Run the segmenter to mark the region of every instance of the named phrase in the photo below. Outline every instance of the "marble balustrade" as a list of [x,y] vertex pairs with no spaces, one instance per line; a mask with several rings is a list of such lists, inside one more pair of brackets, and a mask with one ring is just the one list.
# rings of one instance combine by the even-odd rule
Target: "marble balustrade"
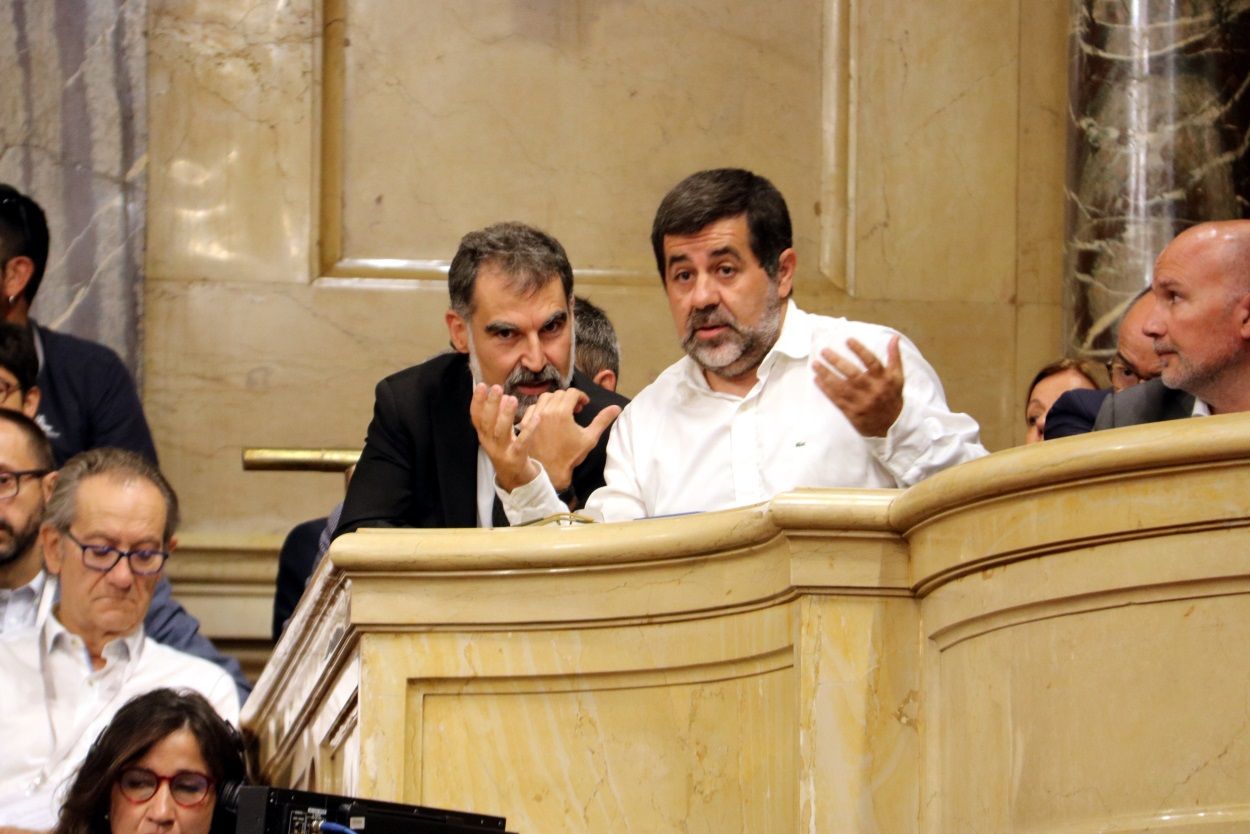
[[1235,415],[1124,430],[1016,449],[950,470],[908,490],[803,490],[742,510],[620,524],[499,530],[369,531],[342,538],[318,572],[244,713],[257,737],[263,776],[274,783],[504,815],[520,832],[806,832],[1231,831],[1250,826],[1247,639],[1250,635],[1250,502],[1250,420]]

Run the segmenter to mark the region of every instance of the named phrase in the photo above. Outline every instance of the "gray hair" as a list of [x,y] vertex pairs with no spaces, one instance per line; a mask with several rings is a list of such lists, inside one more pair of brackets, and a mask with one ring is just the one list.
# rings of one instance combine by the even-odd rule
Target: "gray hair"
[[167,543],[173,536],[179,521],[179,503],[173,488],[155,465],[147,459],[131,451],[115,448],[96,448],[76,454],[60,469],[52,495],[46,507],[45,521],[58,531],[67,532],[76,517],[76,504],[77,492],[83,480],[95,476],[110,476],[122,481],[145,480],[154,486],[164,498],[166,511],[162,542]]
[[573,294],[573,271],[564,248],[555,238],[536,228],[517,222],[503,222],[468,233],[462,239],[450,265],[448,281],[451,309],[466,319],[474,313],[474,292],[477,275],[482,265],[489,263],[497,265],[512,279],[512,284],[520,293],[527,294],[542,288],[558,275],[566,298]]
[[591,378],[606,368],[619,376],[620,352],[618,337],[610,320],[602,309],[582,297],[574,297],[574,318],[576,338],[576,368]]

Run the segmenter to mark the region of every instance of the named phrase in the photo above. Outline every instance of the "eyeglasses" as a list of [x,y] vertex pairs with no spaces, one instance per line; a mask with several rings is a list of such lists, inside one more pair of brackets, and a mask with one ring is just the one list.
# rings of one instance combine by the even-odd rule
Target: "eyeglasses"
[[149,576],[159,573],[165,561],[171,555],[167,551],[159,549],[145,549],[123,550],[108,545],[96,544],[85,544],[77,539],[69,530],[64,531],[67,538],[81,549],[84,564],[87,568],[103,573],[108,573],[124,557],[128,559],[130,569],[133,574],[140,576]]
[[1118,391],[1149,380],[1155,377],[1141,372],[1117,355],[1106,364],[1113,388]]
[[159,775],[149,769],[138,767],[130,767],[123,770],[117,780],[117,786],[124,797],[131,802],[136,804],[148,801],[156,794],[162,783],[168,783],[171,797],[180,806],[189,808],[199,806],[206,801],[214,785],[214,781],[205,774],[192,771],[180,771],[170,776]]
[[7,472],[0,471],[0,500],[7,500],[16,496],[20,490],[21,478],[26,476],[41,477],[47,475],[50,470],[43,469]]

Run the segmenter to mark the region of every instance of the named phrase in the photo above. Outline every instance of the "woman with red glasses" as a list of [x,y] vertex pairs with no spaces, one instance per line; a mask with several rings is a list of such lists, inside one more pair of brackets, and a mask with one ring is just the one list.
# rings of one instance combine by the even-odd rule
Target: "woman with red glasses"
[[218,795],[223,784],[245,781],[246,769],[239,735],[198,692],[160,689],[138,696],[122,707],[92,746],[66,796],[54,834],[210,834],[230,831],[234,820],[218,825]]

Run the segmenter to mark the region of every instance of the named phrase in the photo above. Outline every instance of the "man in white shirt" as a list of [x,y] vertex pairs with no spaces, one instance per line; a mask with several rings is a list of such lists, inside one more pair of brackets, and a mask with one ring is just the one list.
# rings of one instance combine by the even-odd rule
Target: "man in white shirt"
[[44,482],[54,468],[52,449],[43,432],[31,417],[0,407],[0,635],[32,626],[36,620],[38,608],[49,600],[44,592],[48,583],[37,538],[44,511]]
[[173,547],[179,508],[172,488],[151,462],[136,454],[116,449],[94,449],[75,456],[56,475],[39,536],[47,572],[59,582],[60,598],[39,627],[0,635],[0,692],[5,692],[5,708],[0,713],[0,733],[5,751],[0,757],[0,825],[44,831],[54,825],[62,791],[97,735],[121,706],[134,696],[162,686],[191,688],[202,693],[227,720],[238,723],[238,699],[232,678],[215,665],[145,638],[142,623],[164,563]]
[[[737,168],[697,172],[676,186],[662,201],[653,224],[652,244],[674,322],[687,355],[666,370],[627,407],[611,431],[604,486],[588,499],[585,514],[608,521],[727,508],[759,502],[795,487],[897,487],[911,485],[943,468],[984,455],[975,420],[949,411],[937,375],[908,339],[885,327],[804,313],[790,298],[797,261],[785,200],[768,180]],[[501,501],[513,523],[560,512],[556,492],[567,480],[568,466],[594,438],[589,430],[572,427],[567,417],[576,406],[573,392],[555,392],[527,411],[516,436],[507,428],[516,407],[505,397],[492,396],[473,411],[480,440],[494,462]],[[554,435],[563,437],[567,460],[544,455],[546,470],[530,457],[530,447],[555,448]]]

